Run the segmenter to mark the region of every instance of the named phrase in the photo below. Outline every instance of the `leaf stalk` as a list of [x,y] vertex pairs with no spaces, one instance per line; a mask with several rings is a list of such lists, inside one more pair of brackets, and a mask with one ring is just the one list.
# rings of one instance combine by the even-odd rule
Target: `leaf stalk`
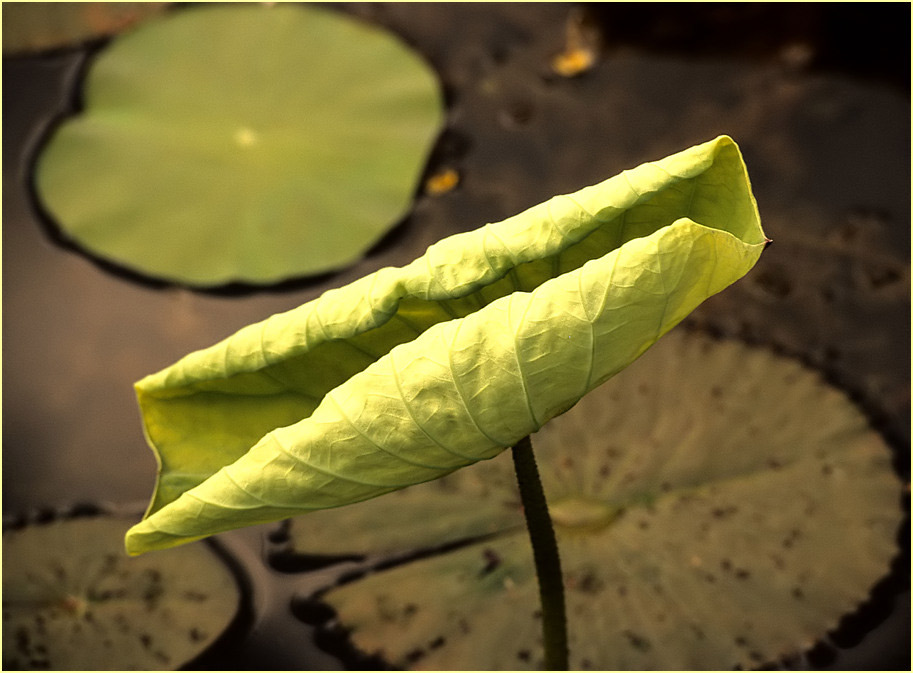
[[529,435],[512,447],[512,457],[533,552],[540,594],[545,660],[545,670],[569,670],[566,615],[563,579],[557,542]]

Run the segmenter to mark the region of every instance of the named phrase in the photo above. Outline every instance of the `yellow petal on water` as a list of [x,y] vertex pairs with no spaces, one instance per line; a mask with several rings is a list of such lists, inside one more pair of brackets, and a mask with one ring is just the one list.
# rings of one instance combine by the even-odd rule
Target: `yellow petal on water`
[[565,77],[573,77],[592,68],[595,62],[595,55],[592,51],[584,49],[575,49],[560,53],[553,58],[552,65],[555,72]]
[[454,169],[450,168],[446,168],[428,177],[425,182],[425,188],[428,194],[435,196],[447,193],[455,188],[459,183],[460,177],[458,172]]
[[553,57],[551,63],[552,70],[563,77],[574,77],[593,68],[597,62],[599,39],[598,34],[593,26],[588,24],[584,15],[580,12],[574,12],[568,18],[566,25],[566,37],[564,50]]

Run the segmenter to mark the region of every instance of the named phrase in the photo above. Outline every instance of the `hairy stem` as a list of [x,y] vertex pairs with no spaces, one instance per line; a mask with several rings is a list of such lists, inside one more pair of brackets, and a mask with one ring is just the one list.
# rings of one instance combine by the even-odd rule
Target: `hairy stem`
[[512,456],[533,551],[540,595],[546,670],[568,670],[568,656],[567,633],[563,580],[557,543],[529,436],[527,436],[512,448]]

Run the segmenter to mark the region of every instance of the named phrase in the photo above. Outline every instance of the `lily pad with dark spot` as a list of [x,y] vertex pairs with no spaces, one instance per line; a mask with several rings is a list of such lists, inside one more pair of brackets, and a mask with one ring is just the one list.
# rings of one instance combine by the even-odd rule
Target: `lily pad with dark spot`
[[102,516],[53,521],[3,532],[3,665],[5,669],[127,670],[177,669],[207,649],[233,621],[239,609],[240,591],[234,574],[208,545],[202,544],[136,558],[126,557],[121,544],[128,524],[124,519]]

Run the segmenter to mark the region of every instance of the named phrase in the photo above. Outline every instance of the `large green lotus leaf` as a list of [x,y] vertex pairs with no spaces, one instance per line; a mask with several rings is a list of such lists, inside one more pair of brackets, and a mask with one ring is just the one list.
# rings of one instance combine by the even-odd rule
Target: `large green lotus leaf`
[[[681,670],[753,667],[806,650],[863,600],[876,581],[888,571],[901,518],[902,485],[892,470],[889,449],[845,396],[796,363],[763,350],[676,332],[668,335],[651,352],[532,437],[560,546],[565,580],[572,668],[607,670]],[[371,574],[323,594],[359,650],[382,656],[393,665],[426,669],[501,670],[541,668],[543,659],[537,583],[509,455],[373,501],[291,520],[291,551],[303,554],[401,553],[429,546],[469,541],[457,549]],[[466,520],[445,536],[434,517],[450,505]]]
[[136,384],[147,436],[161,463],[160,476],[147,518],[127,535],[131,553],[177,544],[224,530],[360,501],[415,483],[431,480],[477,461],[493,457],[574,404],[583,395],[626,366],[706,298],[737,280],[754,265],[766,243],[739,150],[730,138],[722,137],[567,196],[559,196],[505,221],[442,240],[406,267],[386,268],[284,314],[275,315]]
[[310,6],[208,6],[174,11],[116,39],[92,64],[85,83],[85,111],[58,127],[37,163],[36,186],[42,203],[66,234],[96,255],[148,275],[203,286],[242,281],[262,283],[331,270],[356,260],[405,214],[443,116],[441,93],[433,70],[394,36],[334,12]]
[[138,670],[175,669],[201,653],[221,635],[237,613],[240,599],[239,588],[231,570],[205,545],[192,546],[138,559],[125,557],[122,548],[124,520],[110,517],[64,520],[7,531],[3,535],[3,665],[5,669]]
[[52,2],[9,2],[2,7],[3,54],[13,54],[73,46],[86,41],[112,35],[145,18],[161,11],[168,3],[100,2],[82,2],[74,3]]

